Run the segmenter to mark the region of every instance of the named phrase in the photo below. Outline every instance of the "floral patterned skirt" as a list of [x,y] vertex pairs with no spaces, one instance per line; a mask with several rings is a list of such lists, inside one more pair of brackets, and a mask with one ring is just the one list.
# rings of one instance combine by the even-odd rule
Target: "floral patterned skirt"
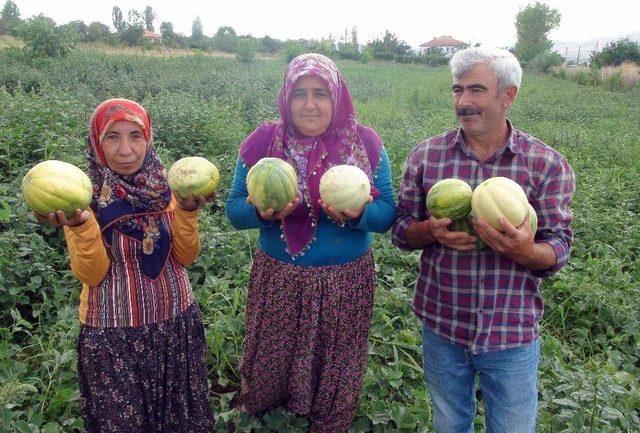
[[259,250],[255,256],[249,284],[243,357],[240,370],[242,378],[241,402],[246,413],[259,414],[279,404],[292,412],[308,417],[311,422],[310,432],[347,432],[357,406],[366,359],[368,334],[370,326],[374,298],[375,276],[373,258],[371,250],[357,260],[343,265],[312,267],[291,265],[275,260]]
[[157,323],[138,327],[102,328],[81,325],[78,343],[78,373],[86,433],[208,433],[214,431],[214,417],[208,394],[204,330],[200,309],[193,303],[188,309],[171,319]]

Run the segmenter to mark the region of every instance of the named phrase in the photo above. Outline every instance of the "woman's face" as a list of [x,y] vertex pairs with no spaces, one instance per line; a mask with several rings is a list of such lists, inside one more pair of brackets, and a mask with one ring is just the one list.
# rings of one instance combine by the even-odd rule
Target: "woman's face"
[[115,122],[110,126],[101,143],[102,148],[106,162],[110,169],[119,174],[124,175],[129,175],[138,171],[143,164],[148,144],[141,128],[137,123],[124,120]]
[[306,136],[311,137],[319,136],[326,131],[332,119],[333,111],[333,105],[330,92],[327,86],[323,80],[314,76],[304,76],[298,79],[291,93],[289,100],[289,106],[293,122],[299,131]]

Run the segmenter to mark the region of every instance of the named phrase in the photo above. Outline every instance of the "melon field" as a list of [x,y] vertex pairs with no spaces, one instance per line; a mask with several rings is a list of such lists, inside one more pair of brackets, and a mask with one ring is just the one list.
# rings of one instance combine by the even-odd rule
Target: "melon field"
[[[35,223],[20,195],[20,181],[29,168],[45,159],[61,159],[87,170],[84,158],[90,113],[99,102],[112,97],[132,98],[147,107],[154,121],[155,143],[166,166],[184,156],[203,156],[214,162],[222,174],[217,203],[200,214],[202,253],[189,270],[197,301],[203,311],[208,345],[209,377],[218,432],[306,432],[306,421],[277,409],[258,419],[240,413],[235,405],[239,382],[237,365],[241,356],[247,280],[257,235],[256,231],[235,231],[224,217],[224,206],[241,140],[262,121],[276,118],[276,97],[286,65],[282,59],[261,59],[247,66],[232,58],[201,56],[163,58],[78,51],[61,60],[23,58],[20,52],[4,49],[0,51],[0,432],[83,432],[76,373],[77,304],[81,284],[71,275],[62,231]],[[542,290],[546,305],[542,326],[542,356],[539,368],[538,432],[640,432],[640,89],[625,93],[610,92],[550,77],[525,73],[521,91],[509,117],[517,127],[533,134],[566,155],[576,174],[577,186],[573,207],[575,240],[569,265],[544,283]],[[374,237],[378,285],[362,394],[351,432],[432,432],[433,409],[422,377],[420,324],[410,311],[419,253],[405,253],[392,246],[389,233]],[[406,155],[420,140],[455,127],[448,70],[414,65],[339,62],[351,89],[359,121],[378,130],[389,152],[396,192]],[[482,402],[478,408],[476,431],[484,432]]]

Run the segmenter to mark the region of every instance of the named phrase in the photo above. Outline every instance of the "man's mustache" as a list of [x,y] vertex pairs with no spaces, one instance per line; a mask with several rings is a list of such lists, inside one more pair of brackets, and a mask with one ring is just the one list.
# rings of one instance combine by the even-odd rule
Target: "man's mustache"
[[480,111],[476,109],[472,108],[462,108],[457,110],[457,115],[460,116],[465,116],[469,115],[480,114]]

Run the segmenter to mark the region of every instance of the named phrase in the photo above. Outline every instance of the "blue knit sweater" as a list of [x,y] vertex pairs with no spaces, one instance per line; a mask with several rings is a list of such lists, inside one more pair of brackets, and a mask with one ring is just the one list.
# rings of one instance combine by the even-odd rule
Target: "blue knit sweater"
[[245,202],[248,196],[246,177],[249,169],[241,160],[237,161],[234,177],[226,205],[226,214],[232,225],[238,229],[260,229],[259,246],[267,255],[283,262],[306,266],[320,266],[342,264],[354,261],[366,252],[372,240],[371,232],[383,233],[391,227],[396,214],[389,159],[384,147],[380,153],[381,159],[374,175],[374,185],[381,194],[371,203],[366,205],[363,213],[358,220],[348,221],[342,228],[331,221],[323,211],[320,216],[316,233],[316,239],[304,253],[293,258],[285,251],[286,246],[278,221],[266,221],[260,218],[254,206]]

